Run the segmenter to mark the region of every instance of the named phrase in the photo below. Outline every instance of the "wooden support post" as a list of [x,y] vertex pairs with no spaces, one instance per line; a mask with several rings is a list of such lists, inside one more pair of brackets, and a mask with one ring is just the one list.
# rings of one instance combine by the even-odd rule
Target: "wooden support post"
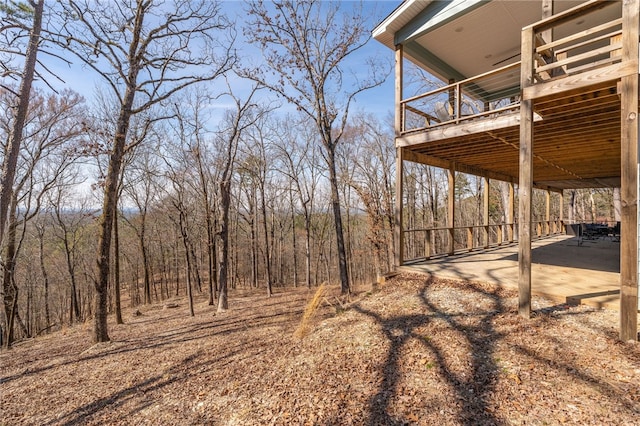
[[550,205],[551,191],[547,189],[546,191],[545,204],[546,209],[545,214],[545,219],[544,232],[547,236],[551,234],[550,217]]
[[448,246],[447,255],[453,255],[455,250],[455,166],[452,162],[448,170],[448,207],[447,211],[448,233]]
[[400,137],[404,129],[404,116],[402,107],[403,89],[403,45],[396,45],[395,58],[395,136]]
[[564,225],[564,190],[559,193],[559,227],[558,232],[562,234],[566,234],[566,229]]
[[[638,165],[638,148],[640,127],[638,115],[639,83],[639,74],[622,77],[621,84],[621,202],[620,286],[620,339],[624,341],[638,339],[637,315],[638,307]],[[628,0],[623,3],[622,62],[634,62],[637,69],[640,61],[638,44],[640,20],[639,16],[640,0]]]
[[471,226],[467,227],[467,248],[470,253],[473,249],[473,228],[474,227]]
[[[541,18],[544,19],[551,17],[554,13],[554,0],[542,0],[542,9]],[[552,41],[552,36],[553,34],[551,29],[550,29],[543,32],[542,35],[545,41],[548,43]]]
[[[532,210],[533,158],[533,101],[529,99],[523,99],[520,106],[519,171],[519,188],[518,195],[519,199],[518,244],[519,284],[519,314],[525,318],[529,318],[531,313],[531,232]],[[531,86],[533,81],[533,70],[534,32],[532,28],[525,28],[522,33],[521,52],[521,89]]]
[[503,240],[503,233],[502,226],[499,226],[497,229],[497,244],[500,245],[502,244]]
[[484,248],[488,248],[490,243],[489,238],[489,218],[490,186],[490,182],[488,177],[484,177],[483,182],[484,186],[483,197],[483,233],[483,243]]
[[[404,262],[404,237],[403,208],[404,170],[403,166],[404,156],[404,152],[402,148],[396,147],[396,172],[395,205],[395,227],[394,231],[395,249],[395,266],[402,266]],[[401,103],[403,96],[403,45],[396,45],[395,66],[395,135],[397,139],[402,134],[404,118]]]
[[[453,87],[449,89],[448,94],[448,98],[449,108],[453,116],[452,118],[456,118],[456,120],[459,116],[459,113],[456,106],[458,96],[457,96],[455,88],[454,89]],[[449,85],[451,85],[455,83],[455,79],[451,77],[448,81]]]
[[508,223],[508,242],[511,243],[514,241],[514,229],[515,207],[515,201],[514,186],[513,182],[509,182],[509,192],[508,219],[507,217]]
[[[541,17],[543,20],[550,17],[554,15],[554,4],[555,0],[542,0],[542,6]],[[553,30],[554,29],[550,28],[541,32],[540,35],[542,39],[546,43],[551,43],[553,40]],[[558,72],[555,69],[551,71],[554,76]]]
[[396,183],[395,206],[395,227],[394,231],[396,247],[395,248],[395,266],[402,266],[404,262],[404,230],[403,209],[404,169],[403,164],[404,158],[404,149],[399,146],[396,150]]

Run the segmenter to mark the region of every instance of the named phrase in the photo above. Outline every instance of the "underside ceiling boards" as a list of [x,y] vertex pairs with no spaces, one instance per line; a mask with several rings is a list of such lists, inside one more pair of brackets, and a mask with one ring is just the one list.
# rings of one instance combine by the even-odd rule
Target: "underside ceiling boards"
[[[536,100],[534,110],[541,118],[534,123],[534,182],[537,187],[562,189],[604,187],[612,187],[620,185],[620,102],[615,82],[605,85],[595,86],[580,93],[570,93]],[[505,127],[497,127],[481,132],[467,132],[463,129],[474,125],[474,121],[452,124],[450,133],[458,136],[434,138],[434,131],[429,132],[429,139],[421,139],[419,134],[397,139],[398,145],[426,156],[439,159],[440,163],[450,162],[485,171],[487,175],[494,174],[509,176],[513,182],[517,182],[519,169],[519,126],[515,124]],[[514,118],[519,118],[519,112],[515,111]],[[452,127],[457,127],[458,131],[454,132]]]

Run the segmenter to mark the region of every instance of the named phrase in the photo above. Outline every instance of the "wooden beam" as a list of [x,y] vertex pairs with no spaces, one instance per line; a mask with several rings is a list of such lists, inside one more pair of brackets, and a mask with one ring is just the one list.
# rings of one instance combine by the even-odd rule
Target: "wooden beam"
[[[526,99],[521,102],[520,110],[519,179],[519,188],[518,192],[519,200],[518,244],[519,286],[519,303],[518,310],[521,317],[530,318],[531,312],[531,232],[532,210],[533,158],[533,100]],[[525,91],[533,82],[533,51],[535,44],[533,28],[525,28],[522,33],[521,54],[522,63],[521,68],[521,86]]]
[[639,90],[640,90],[638,69],[639,57],[639,48],[638,44],[640,20],[639,16],[640,0],[628,0],[623,3],[623,36],[622,59],[623,63],[635,63],[636,73],[622,78],[621,83],[621,201],[620,286],[620,339],[624,341],[638,339],[637,315],[638,307],[638,166],[638,148],[640,128],[638,113]]
[[488,178],[484,176],[483,183],[484,187],[483,194],[483,238],[484,248],[489,248],[489,221],[490,189],[490,182]]
[[559,192],[559,217],[560,227],[559,232],[562,234],[566,232],[564,225],[564,191]]
[[[451,161],[428,155],[413,151],[406,150],[404,154],[405,160],[437,167],[444,169],[448,169],[451,165]],[[482,169],[477,167],[459,163],[456,163],[456,170],[460,172],[502,181],[509,182],[514,181],[513,177],[503,174]]]
[[448,242],[448,248],[447,252],[449,255],[453,255],[455,250],[455,172],[456,168],[454,163],[451,163],[448,169],[448,204],[447,213],[448,235],[449,235]]
[[403,265],[404,261],[404,235],[403,228],[404,224],[403,217],[404,169],[403,163],[404,157],[404,148],[396,148],[396,177],[395,200],[395,217],[394,238],[396,246],[395,247],[395,266],[398,267]]
[[[554,0],[542,0],[542,11],[541,17],[543,20],[552,17],[554,14]],[[540,37],[541,36],[545,43],[549,43],[553,41],[553,31],[552,27],[550,27],[540,33]]]
[[509,182],[509,197],[508,212],[508,216],[507,220],[509,224],[508,235],[508,242],[514,242],[514,228],[515,206],[515,195],[514,186],[513,182]]
[[499,115],[495,117],[489,117],[478,120],[474,120],[457,125],[436,127],[423,132],[418,132],[407,135],[404,135],[397,140],[397,144],[401,146],[408,146],[433,142],[440,140],[472,135],[479,133],[500,130],[511,127],[517,127],[519,124],[519,114],[515,111],[512,113],[507,113]]
[[401,108],[403,93],[403,46],[399,44],[396,45],[395,58],[395,136],[399,137],[403,131],[404,115]]
[[[402,266],[404,262],[403,201],[404,178],[403,157],[403,148],[396,148],[396,186],[394,240],[395,240],[395,257],[394,261],[396,267]],[[396,147],[397,145],[397,139],[403,131],[404,115],[401,108],[403,93],[403,45],[397,44],[395,54],[395,125]]]
[[545,193],[545,209],[546,207],[545,216],[545,229],[544,233],[548,236],[551,232],[550,225],[550,202],[551,192],[548,188]]
[[528,100],[573,90],[587,87],[598,84],[616,80],[620,78],[638,73],[638,67],[637,63],[624,62],[615,64],[568,76],[547,82],[524,88],[522,95],[523,100]]

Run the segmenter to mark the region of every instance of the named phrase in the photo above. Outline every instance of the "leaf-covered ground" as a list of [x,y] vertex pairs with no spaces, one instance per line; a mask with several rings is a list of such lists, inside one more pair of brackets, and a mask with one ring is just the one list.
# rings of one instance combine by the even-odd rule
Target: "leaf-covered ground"
[[185,300],[175,300],[179,307],[165,310],[162,304],[140,308],[140,317],[127,312],[125,325],[110,325],[111,343],[91,345],[90,323],[16,345],[12,350],[0,353],[0,425],[83,425],[87,424],[184,425],[266,425],[271,424],[348,425],[383,425],[606,424],[627,425],[640,424],[640,344],[616,341],[618,312],[560,305],[534,298],[534,319],[523,320],[516,315],[517,294],[497,287],[404,275],[391,279],[375,293],[357,292],[348,305],[339,305],[336,288],[330,289],[303,340],[292,336],[313,293],[301,288],[282,291],[270,299],[258,292],[233,293],[229,312],[218,314],[202,300],[196,307],[196,317],[189,317]]

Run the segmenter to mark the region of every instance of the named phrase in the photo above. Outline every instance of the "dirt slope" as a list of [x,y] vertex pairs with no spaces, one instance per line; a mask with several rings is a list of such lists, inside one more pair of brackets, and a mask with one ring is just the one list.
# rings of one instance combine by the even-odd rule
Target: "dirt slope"
[[148,424],[159,425],[367,424],[371,425],[548,424],[640,424],[640,344],[617,342],[617,312],[581,307],[554,306],[548,301],[535,298],[536,315],[528,322],[516,316],[516,294],[494,287],[405,275],[393,279],[375,293],[358,293],[346,310],[336,309],[337,288],[332,288],[313,321],[310,334],[302,340],[292,337],[311,294],[303,289],[284,291],[268,299],[261,293],[233,293],[229,312],[216,315],[214,309],[199,301],[194,318],[189,317],[185,300],[178,300],[178,309],[163,309],[162,305],[141,308],[142,316],[126,315],[126,325],[111,325],[112,343],[91,345],[89,324],[16,345],[13,350],[0,353],[0,425]]

